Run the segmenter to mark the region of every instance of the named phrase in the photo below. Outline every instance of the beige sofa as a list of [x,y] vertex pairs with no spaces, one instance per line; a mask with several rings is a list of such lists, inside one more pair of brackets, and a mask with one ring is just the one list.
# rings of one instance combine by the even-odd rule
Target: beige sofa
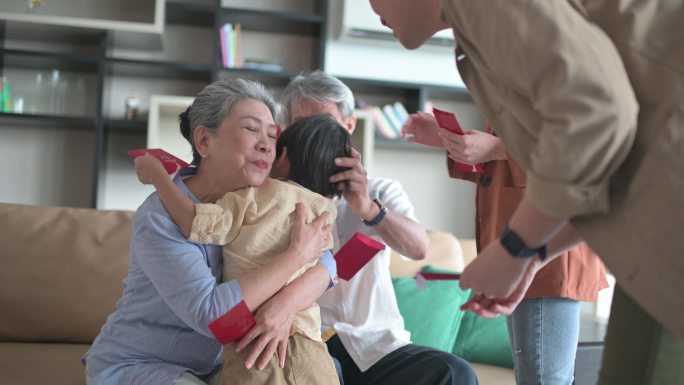
[[[126,274],[133,213],[127,212],[4,204],[0,203],[0,383],[10,385],[76,385],[85,383],[80,357],[88,348],[122,292],[122,280]],[[407,262],[398,257],[393,259],[391,268],[394,275],[413,275],[424,263],[460,270],[463,262],[461,250],[468,256],[473,256],[473,242],[459,242],[445,233],[432,233],[430,254],[424,262]],[[512,370],[482,365],[475,365],[481,385],[514,384]]]

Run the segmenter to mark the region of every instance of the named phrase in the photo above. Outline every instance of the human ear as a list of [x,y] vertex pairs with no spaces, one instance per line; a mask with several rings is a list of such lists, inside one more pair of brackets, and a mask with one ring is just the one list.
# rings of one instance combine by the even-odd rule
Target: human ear
[[211,133],[206,127],[202,126],[198,126],[194,131],[193,138],[193,142],[199,154],[204,158],[208,155],[209,149],[209,144]]
[[349,132],[350,136],[354,131],[356,126],[357,120],[356,116],[352,115],[350,115],[345,121],[345,129]]

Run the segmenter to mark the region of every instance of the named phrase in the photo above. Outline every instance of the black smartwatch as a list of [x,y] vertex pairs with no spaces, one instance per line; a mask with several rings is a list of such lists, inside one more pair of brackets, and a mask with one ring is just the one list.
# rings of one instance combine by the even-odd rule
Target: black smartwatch
[[530,258],[539,255],[541,261],[546,260],[546,245],[536,248],[531,248],[526,245],[523,240],[506,225],[505,225],[499,236],[500,243],[511,256],[517,258]]
[[376,217],[369,221],[362,219],[362,221],[365,225],[370,226],[375,226],[379,224],[383,220],[385,216],[388,212],[388,208],[385,205],[383,201],[377,198],[372,201],[379,207],[380,211]]

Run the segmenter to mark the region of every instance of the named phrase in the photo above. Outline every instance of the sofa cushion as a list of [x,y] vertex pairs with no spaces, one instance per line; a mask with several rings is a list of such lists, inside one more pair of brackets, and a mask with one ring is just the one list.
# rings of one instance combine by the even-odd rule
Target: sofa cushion
[[411,334],[411,341],[416,344],[428,346],[445,351],[451,351],[457,337],[463,313],[459,308],[468,298],[470,292],[464,292],[458,288],[458,281],[439,281],[435,280],[427,281],[425,289],[420,291],[414,278],[394,277],[393,283],[399,309],[404,319],[405,327]]
[[471,312],[466,312],[461,322],[459,333],[453,346],[452,352],[462,357],[470,362],[493,365],[502,367],[513,368],[513,361],[511,345],[509,339],[505,316],[495,318],[486,318],[480,317]]
[[87,343],[92,341],[122,293],[122,279],[126,276],[133,214],[129,212],[6,204],[0,204],[0,312],[0,341],[39,342],[43,341]]
[[86,352],[90,345],[84,344],[22,343],[0,342],[0,368],[1,378],[0,383],[9,385],[26,384],[73,385],[85,385],[84,367],[80,361],[81,356]]

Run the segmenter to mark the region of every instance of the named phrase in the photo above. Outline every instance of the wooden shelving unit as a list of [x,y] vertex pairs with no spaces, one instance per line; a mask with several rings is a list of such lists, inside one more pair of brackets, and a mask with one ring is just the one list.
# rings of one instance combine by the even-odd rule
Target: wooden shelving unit
[[[127,155],[116,152],[107,154],[113,137],[125,135],[141,142],[149,132],[147,110],[152,94],[192,96],[213,80],[239,77],[258,80],[275,89],[284,87],[292,77],[303,71],[324,69],[328,21],[328,0],[311,0],[308,9],[296,11],[240,8],[222,5],[220,0],[165,0],[155,0],[156,7],[143,24],[138,21],[100,21],[86,20],[72,24],[64,23],[65,18],[28,17],[0,11],[0,74],[12,79],[15,90],[31,97],[30,84],[40,72],[46,78],[53,69],[73,79],[84,78],[83,83],[74,89],[68,90],[71,110],[60,112],[24,109],[23,113],[0,113],[0,126],[30,126],[48,129],[73,128],[92,131],[91,160],[92,176],[90,207],[99,207],[109,163],[121,163]],[[446,87],[343,77],[343,81],[354,91],[357,100],[372,104],[402,102],[410,113],[422,109],[426,101],[433,98],[469,99],[467,91]],[[241,23],[244,38],[275,45],[271,40],[286,39],[281,51],[275,50],[271,59],[282,60],[284,69],[278,72],[243,68],[223,68],[221,61],[219,30],[224,23]],[[435,150],[399,140],[377,138],[371,125],[368,132],[356,134],[366,153],[375,148],[386,149]],[[137,87],[141,101],[141,115],[132,121],[124,120],[122,93]],[[186,41],[178,41],[186,34],[194,34]],[[198,53],[182,53],[198,49]],[[83,111],[72,110],[79,105]],[[130,2],[135,0],[109,0]]]
[[[72,76],[85,76],[92,78],[87,87],[89,94],[82,104],[92,108],[76,116],[53,111],[38,111],[31,113],[27,107],[22,113],[0,113],[0,126],[68,127],[93,131],[91,206],[98,207],[104,177],[107,172],[106,150],[111,135],[120,134],[147,135],[148,122],[146,112],[133,121],[124,120],[121,111],[122,100],[112,100],[114,94],[136,83],[154,84],[164,91],[141,89],[150,94],[173,92],[177,94],[191,96],[213,80],[231,77],[244,77],[259,80],[270,86],[282,86],[299,71],[324,68],[327,16],[327,1],[313,1],[310,12],[294,12],[222,7],[219,0],[209,4],[191,3],[178,0],[156,0],[155,9],[143,23],[138,20],[75,20],[59,15],[24,15],[11,8],[0,7],[0,75],[20,79],[14,88],[24,94],[27,104],[31,103],[31,81],[41,72],[47,78],[53,69]],[[311,62],[301,68],[286,68],[281,72],[236,68],[223,68],[220,61],[219,28],[225,23],[241,23],[245,33],[301,36],[311,40]],[[162,50],[175,51],[164,44],[187,44],[187,42],[164,41],[164,28],[190,28],[212,38],[201,43],[210,45],[205,58],[178,58],[163,52],[159,56],[145,57],[145,45],[151,40],[150,50],[161,50],[155,40],[138,34],[158,34],[157,41],[161,40]]]

